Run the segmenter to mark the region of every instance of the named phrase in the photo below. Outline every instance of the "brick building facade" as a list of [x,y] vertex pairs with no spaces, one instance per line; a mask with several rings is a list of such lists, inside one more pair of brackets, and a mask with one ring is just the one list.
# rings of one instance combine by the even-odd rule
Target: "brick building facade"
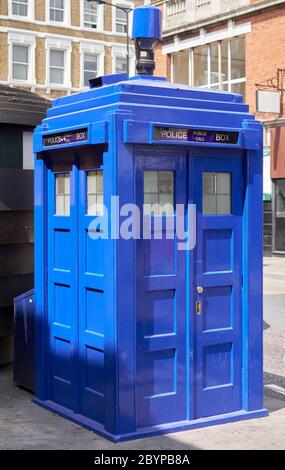
[[[165,75],[172,81],[196,86],[223,89],[242,94],[256,118],[264,122],[264,233],[264,250],[266,254],[285,254],[285,91],[285,1],[277,0],[172,0],[165,2],[155,0],[151,2],[163,10],[163,42],[156,52],[156,75]],[[280,86],[283,90],[280,97],[281,107],[281,114],[257,113],[256,108],[256,84],[265,84],[273,77],[273,84],[277,84],[277,69],[282,69]]]
[[[92,76],[126,71],[126,18],[121,11],[108,5],[100,5],[95,2],[91,4],[85,0],[0,0],[0,83],[28,89],[51,99],[64,94],[76,92],[88,85],[88,79]],[[111,3],[131,8],[135,5],[143,4],[143,0],[116,0]],[[131,46],[130,72],[134,74],[135,64],[134,50]]]

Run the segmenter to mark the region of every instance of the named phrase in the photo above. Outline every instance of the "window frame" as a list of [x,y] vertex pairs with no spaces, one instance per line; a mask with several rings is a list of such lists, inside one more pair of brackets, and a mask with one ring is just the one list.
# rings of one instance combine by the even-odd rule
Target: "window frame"
[[[9,62],[8,77],[8,82],[14,84],[29,86],[33,88],[36,84],[35,71],[35,51],[36,43],[34,34],[26,33],[20,33],[8,32],[8,58]],[[17,79],[13,78],[13,45],[18,46],[23,46],[28,48],[28,67],[27,80]]]
[[[245,40],[246,34],[240,34],[240,35],[229,37],[211,42],[203,43],[195,45],[195,47],[191,47],[188,49],[189,53],[189,86],[197,86],[200,88],[205,88],[223,90],[227,91],[232,92],[232,85],[243,83],[246,85],[246,70],[245,72],[245,76],[237,79],[232,79],[231,54],[231,41],[232,41],[238,38],[244,38]],[[195,85],[195,75],[194,52],[199,47],[207,47],[207,83],[204,85]],[[215,46],[213,45],[218,45],[218,72],[219,76],[217,82],[211,84],[211,46]],[[227,41],[227,72],[228,76],[226,81],[222,79],[222,56],[221,54],[222,42]],[[171,81],[173,82],[175,73],[174,72],[174,57],[175,53],[171,53]]]
[[[153,217],[171,217],[175,216],[176,208],[175,178],[176,174],[175,170],[171,169],[144,169],[143,174],[143,215]],[[172,177],[171,180],[172,188],[172,192],[164,192],[160,191],[160,177],[161,173],[170,173]],[[157,184],[156,191],[151,191],[146,192],[145,183],[145,179],[146,173],[156,173]],[[162,203],[160,201],[160,195],[172,195],[172,202]],[[159,207],[159,213],[147,212],[145,206],[149,206],[148,205],[155,206]],[[157,202],[153,203],[145,202],[146,195],[153,195],[157,196]],[[168,214],[161,212],[160,208],[166,205],[172,205],[172,212]]]
[[[48,91],[52,89],[68,90],[72,90],[71,73],[71,40],[63,40],[55,38],[46,38],[46,77],[45,86]],[[62,84],[50,83],[50,50],[59,50],[64,52],[65,61],[64,68],[64,83]]]
[[[112,33],[115,35],[122,36],[122,37],[126,36],[127,32],[117,32],[116,26],[117,20],[116,15],[117,9],[116,7],[115,9],[115,5],[127,8],[133,9],[135,4],[127,0],[115,0],[111,3],[114,5],[112,8]],[[132,17],[133,13],[131,11],[129,14],[129,29],[132,23]]]
[[[28,0],[27,6],[28,6],[27,10],[27,14],[26,16],[22,15],[13,14],[13,6],[12,4],[14,0],[9,0],[8,3],[8,16],[14,19],[25,21],[30,21],[35,19],[35,11],[34,0]],[[21,2],[21,0],[18,1]]]
[[63,21],[60,21],[50,20],[50,18],[51,0],[46,0],[45,5],[46,3],[46,20],[45,22],[54,26],[63,27],[71,26],[71,1],[69,0],[63,0],[64,4],[64,8]]
[[[69,171],[55,171],[54,173],[53,171],[54,181],[54,213],[53,215],[57,217],[71,217],[71,172]],[[62,195],[65,202],[65,197],[69,195],[69,213],[67,214],[58,214],[57,211],[57,199],[58,195],[56,189],[56,185],[57,177],[61,175],[68,175],[69,177],[69,193],[63,193]],[[65,209],[65,205],[64,203],[64,207]]]
[[80,0],[80,26],[83,30],[91,32],[91,31],[96,32],[103,32],[104,30],[104,4],[97,4],[97,28],[91,28],[84,25],[84,10],[85,12],[84,4],[84,0]]
[[[65,79],[66,59],[66,52],[64,49],[56,48],[50,48],[49,51],[49,64],[48,77],[49,83],[54,86],[60,85],[59,86],[65,85],[64,84]],[[59,66],[51,65],[51,53],[54,52],[59,52],[63,54],[63,66]],[[51,81],[51,69],[60,70],[62,71],[63,80],[62,83],[59,82],[55,82]]]
[[98,71],[97,76],[105,75],[104,74],[104,64],[105,50],[104,45],[102,45],[97,43],[85,41],[80,41],[80,88],[83,89],[87,89],[90,87],[84,85],[84,55],[87,54],[92,54],[97,55],[97,61],[98,59],[97,67]]
[[84,51],[83,54],[83,84],[84,88],[88,88],[89,87],[88,83],[86,86],[85,81],[85,72],[94,72],[93,70],[87,69],[85,67],[85,56],[87,55],[91,56],[96,57],[96,73],[97,73],[96,77],[98,76],[98,72],[99,66],[98,68],[99,62],[99,54],[86,51]]
[[[85,215],[88,217],[102,217],[104,214],[104,174],[103,167],[101,166],[96,168],[85,170],[85,186],[86,190],[85,207]],[[97,175],[99,172],[102,176],[102,193],[96,193],[98,192],[93,193],[89,193],[88,190],[88,174],[91,174],[89,173],[94,173]],[[88,199],[90,195],[92,195],[96,197],[96,212],[95,214],[91,214],[87,211],[89,211]],[[97,209],[97,199],[98,195],[102,197],[102,204],[103,212],[98,214]]]

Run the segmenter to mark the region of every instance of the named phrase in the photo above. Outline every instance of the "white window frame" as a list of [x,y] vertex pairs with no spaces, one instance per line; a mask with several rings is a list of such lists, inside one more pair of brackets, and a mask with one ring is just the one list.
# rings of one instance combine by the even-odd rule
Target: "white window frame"
[[[8,35],[9,66],[8,75],[8,82],[17,85],[24,85],[29,86],[32,88],[36,85],[35,70],[35,55],[36,39],[34,34],[30,33],[23,33],[9,32]],[[28,76],[27,80],[19,80],[13,78],[13,73],[12,69],[13,65],[12,61],[13,55],[13,45],[24,46],[28,47]]]
[[80,0],[80,21],[81,29],[91,32],[103,32],[104,30],[104,5],[102,4],[97,4],[98,19],[97,28],[95,29],[84,26],[84,0]]
[[[116,70],[116,59],[117,57],[121,57],[126,58],[127,53],[126,46],[127,45],[114,45],[112,48],[112,73],[117,73]],[[129,75],[134,77],[135,73],[135,49],[130,43],[130,47],[129,49],[130,53],[129,68]]]
[[[216,32],[211,32],[207,34],[204,28],[200,29],[199,35],[187,40],[170,44],[162,47],[162,54],[170,54],[171,68],[171,82],[173,82],[174,75],[173,70],[173,54],[185,50],[189,50],[189,85],[193,86],[194,82],[193,57],[193,51],[196,47],[203,46],[208,46],[208,84],[206,85],[200,86],[200,88],[209,88],[213,89],[215,85],[209,86],[210,80],[210,71],[209,67],[210,61],[210,44],[220,43],[224,40],[228,40],[228,57],[231,59],[230,54],[230,41],[238,37],[245,36],[251,32],[251,23],[244,23],[240,25],[236,25],[230,20],[227,28]],[[228,91],[231,91],[231,85],[242,83],[246,83],[246,76],[238,79],[231,80],[231,60],[229,60],[228,63],[228,80],[218,84],[221,86],[222,83],[229,84]]]
[[[52,38],[50,37],[46,39],[46,77],[45,86],[48,91],[52,89],[56,89],[71,90],[72,86],[71,79],[71,55],[72,47],[71,40],[56,38]],[[50,83],[50,50],[58,50],[64,52],[64,83],[60,84]]]
[[17,15],[13,14],[12,1],[13,0],[8,0],[8,16],[14,19],[21,19],[26,22],[26,18],[29,22],[30,21],[35,19],[35,13],[34,0],[28,0],[28,9],[27,16]]
[[[221,41],[216,41],[212,43],[206,44],[208,57],[207,74],[207,85],[200,85],[199,88],[203,88],[216,89],[222,90],[223,85],[229,88],[225,90],[231,92],[232,85],[242,83],[246,83],[246,73],[244,77],[236,79],[232,79],[231,74],[232,73],[231,68],[231,48],[230,41],[236,38],[234,37],[226,39],[228,42],[228,50],[227,54],[228,60],[228,79],[223,81],[220,80],[215,83],[211,83],[211,72],[210,68],[211,56],[210,49],[211,45],[218,44],[218,52],[219,56],[218,59],[220,63],[221,61]],[[192,71],[189,77],[190,86],[194,86],[194,49],[196,48],[190,49],[190,67]],[[242,39],[243,34],[237,37]],[[219,67],[221,68],[221,63]]]
[[83,89],[88,89],[89,87],[84,85],[84,53],[97,55],[98,59],[98,76],[104,75],[104,62],[105,50],[104,45],[96,43],[84,41],[80,41],[80,88]]
[[71,0],[64,0],[64,17],[63,22],[61,22],[50,20],[50,0],[46,0],[45,5],[46,3],[46,23],[53,25],[55,25],[61,27],[66,27],[71,26]]
[[[117,32],[116,29],[116,8],[114,7],[112,7],[112,33],[119,36],[123,37],[125,36],[126,38],[126,33]],[[114,5],[116,5],[120,6],[121,5],[130,8],[134,9],[134,3],[131,2],[127,0],[115,0],[111,3]],[[133,14],[131,11],[129,14],[129,36],[132,23],[132,18]]]

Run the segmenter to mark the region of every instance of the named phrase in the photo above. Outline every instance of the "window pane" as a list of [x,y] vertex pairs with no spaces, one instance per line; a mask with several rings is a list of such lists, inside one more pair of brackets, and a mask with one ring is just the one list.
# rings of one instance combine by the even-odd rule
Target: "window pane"
[[217,195],[217,214],[230,214],[231,212],[231,200],[230,195]]
[[60,51],[52,50],[50,52],[50,64],[51,66],[60,67],[64,67],[64,51]]
[[176,83],[180,83],[184,84],[189,85],[189,50],[185,50],[173,55],[173,82]]
[[159,191],[160,195],[162,193],[168,194],[169,193],[173,193],[173,172],[164,171],[160,171],[159,174]]
[[87,215],[99,216],[103,215],[103,173],[100,169],[96,171],[91,171],[87,172]]
[[[149,170],[144,172],[144,204],[151,204],[149,205],[159,204],[159,206],[154,208],[152,212],[149,207],[144,207],[144,214],[150,215],[150,212],[156,215],[162,214],[169,215],[174,213],[174,173],[170,171],[153,171]],[[169,207],[161,207],[165,205]]]
[[27,65],[13,64],[12,71],[12,73],[13,79],[20,80],[28,80],[28,69]]
[[96,71],[97,69],[97,55],[87,54],[85,54],[84,57],[84,68],[87,70],[92,71],[92,70]]
[[23,63],[27,64],[28,62],[28,48],[27,46],[23,46],[13,45],[13,62]]
[[211,66],[210,75],[210,83],[212,84],[219,83],[219,45],[220,44],[216,43],[210,45],[210,62]]
[[232,80],[245,77],[245,38],[243,37],[238,37],[233,39],[232,39],[230,43],[231,47],[231,78]]
[[87,27],[92,28],[96,28],[97,26],[97,5],[93,3],[91,3],[86,0],[84,0],[84,26]]
[[281,218],[279,217],[285,218],[285,180],[280,179],[275,181],[276,207],[276,217]]
[[173,193],[169,193],[171,194],[160,194],[159,196],[160,212],[162,214],[168,215],[172,215],[174,213],[173,202]]
[[245,97],[245,82],[240,82],[242,83],[232,83],[231,86],[231,90],[233,93],[237,93],[240,94]]
[[221,76],[222,81],[228,81],[229,77],[228,76],[228,41],[222,41],[221,44],[221,66],[222,78]]
[[217,210],[216,209],[216,196],[214,195],[203,195],[203,214],[216,214]]
[[57,69],[51,68],[50,71],[50,83],[61,84],[65,83],[64,82],[64,73],[62,69]]
[[144,191],[145,193],[149,193],[158,194],[158,172],[156,171],[145,171],[144,174]]
[[229,173],[217,173],[216,177],[217,179],[217,194],[221,194],[228,195],[230,194],[230,188],[231,184],[230,175]]
[[206,46],[201,46],[203,47],[198,47],[194,49],[194,84],[195,86],[199,86],[208,85],[208,47]]
[[202,195],[203,209],[203,214],[207,214],[211,215],[216,214],[231,214],[231,174],[222,172],[204,172],[203,175]]
[[15,15],[23,16],[27,16],[28,10],[28,0],[13,0],[12,5],[12,14]]
[[215,173],[204,172],[203,175],[203,194],[207,195],[211,195],[215,194]]
[[56,215],[66,216],[70,216],[70,173],[63,173],[61,174],[55,174],[55,201],[56,205],[55,210]]
[[123,57],[116,57],[116,73],[125,73],[127,70],[127,58]]

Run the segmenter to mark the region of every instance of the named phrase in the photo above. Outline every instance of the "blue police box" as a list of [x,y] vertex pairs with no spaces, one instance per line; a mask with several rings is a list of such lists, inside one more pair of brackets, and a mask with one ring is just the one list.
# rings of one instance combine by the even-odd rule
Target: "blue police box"
[[[129,79],[124,73],[91,79],[89,90],[54,100],[47,117],[35,131],[34,146],[36,155],[35,174],[36,250],[36,403],[115,441],[264,416],[262,371],[262,127],[249,112],[240,95],[214,90],[193,88],[168,82],[163,78],[152,76],[154,65],[153,48],[161,36],[161,17],[158,8],[146,6],[135,9],[133,35],[136,45],[138,75]],[[181,234],[181,217],[185,222],[183,244]],[[131,216],[135,211],[137,216],[133,225]]]

